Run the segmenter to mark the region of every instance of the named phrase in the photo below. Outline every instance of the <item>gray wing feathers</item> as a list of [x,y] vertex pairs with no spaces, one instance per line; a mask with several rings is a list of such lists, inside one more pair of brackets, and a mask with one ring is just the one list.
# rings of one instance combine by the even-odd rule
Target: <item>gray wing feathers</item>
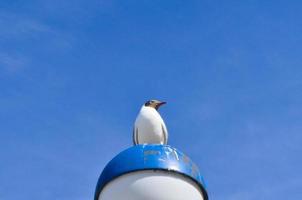
[[138,129],[139,128],[135,127],[133,129],[133,144],[136,145],[139,143],[138,140]]
[[135,137],[135,127],[133,127],[133,144],[135,145],[136,144]]
[[168,133],[166,128],[164,124],[161,124],[161,126],[162,128],[164,141],[163,144],[167,144],[168,137]]

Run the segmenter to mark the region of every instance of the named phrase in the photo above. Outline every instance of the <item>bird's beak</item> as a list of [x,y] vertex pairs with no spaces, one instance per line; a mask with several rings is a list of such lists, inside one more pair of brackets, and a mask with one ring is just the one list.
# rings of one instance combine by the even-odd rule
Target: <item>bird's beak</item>
[[167,103],[165,102],[158,102],[156,106],[156,110],[157,109],[161,106]]
[[166,102],[159,102],[158,105],[160,106],[166,104]]

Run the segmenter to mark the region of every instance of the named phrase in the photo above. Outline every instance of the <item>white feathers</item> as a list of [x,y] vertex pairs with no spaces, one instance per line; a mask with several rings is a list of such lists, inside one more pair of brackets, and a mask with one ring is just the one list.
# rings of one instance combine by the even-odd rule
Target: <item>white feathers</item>
[[163,120],[160,115],[155,108],[150,107],[143,105],[136,119],[133,132],[133,141],[135,145],[138,144],[167,144],[168,136],[168,134],[167,129]]

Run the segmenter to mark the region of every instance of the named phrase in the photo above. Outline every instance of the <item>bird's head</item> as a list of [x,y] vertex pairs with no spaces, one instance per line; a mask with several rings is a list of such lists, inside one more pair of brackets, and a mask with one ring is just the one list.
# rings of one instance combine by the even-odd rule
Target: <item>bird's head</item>
[[158,110],[160,106],[165,104],[167,103],[162,101],[156,100],[151,100],[147,101],[144,105],[144,106],[149,107],[151,107],[157,110]]

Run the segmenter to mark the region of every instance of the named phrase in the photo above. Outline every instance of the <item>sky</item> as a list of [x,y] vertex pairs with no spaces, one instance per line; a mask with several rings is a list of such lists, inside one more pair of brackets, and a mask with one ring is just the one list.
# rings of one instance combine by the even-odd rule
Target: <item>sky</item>
[[1,0],[0,5],[0,199],[7,200],[25,199],[62,200],[82,200],[93,199],[96,183],[103,168],[115,155],[132,145],[132,127],[136,116],[142,104],[148,99],[157,99],[169,102],[159,110],[169,130],[169,144],[187,154],[199,167],[206,184],[210,200],[265,200],[302,199],[301,155],[302,151],[302,22],[301,1],[257,0],[235,1],[185,0],[93,0],[89,1],[35,0],[22,1]]

